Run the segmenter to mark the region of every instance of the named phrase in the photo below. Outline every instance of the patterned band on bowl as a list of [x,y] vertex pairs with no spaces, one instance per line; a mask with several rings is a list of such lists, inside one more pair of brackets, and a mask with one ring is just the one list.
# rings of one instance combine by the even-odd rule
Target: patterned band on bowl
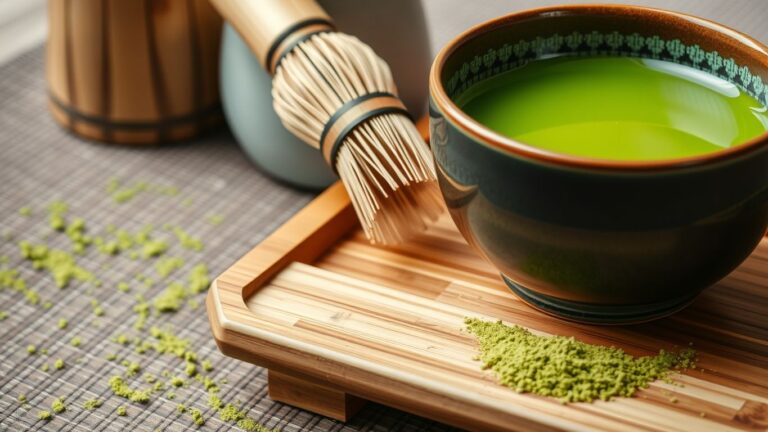
[[509,70],[523,66],[529,61],[549,55],[593,55],[634,57],[664,60],[693,67],[726,80],[739,87],[764,105],[768,105],[768,87],[761,78],[746,66],[740,65],[732,58],[725,58],[716,51],[706,51],[696,44],[688,44],[678,39],[664,39],[656,35],[644,36],[637,33],[625,34],[616,31],[608,33],[594,31],[589,33],[573,32],[564,36],[557,33],[545,37],[506,43],[494,48],[490,48],[483,54],[479,54],[461,64],[444,84],[450,98],[455,99],[474,84]]

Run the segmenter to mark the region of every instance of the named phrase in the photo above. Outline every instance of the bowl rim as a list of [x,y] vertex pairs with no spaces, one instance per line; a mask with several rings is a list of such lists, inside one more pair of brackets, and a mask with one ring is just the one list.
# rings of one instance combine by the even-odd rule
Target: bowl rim
[[503,135],[481,124],[462,111],[449,97],[440,78],[446,61],[451,55],[467,41],[517,20],[561,12],[582,13],[597,12],[619,14],[630,12],[658,20],[663,17],[686,21],[690,24],[703,29],[713,31],[741,45],[745,45],[763,56],[763,60],[758,55],[756,60],[768,69],[768,46],[750,36],[714,21],[688,14],[662,9],[631,5],[603,4],[578,4],[576,5],[557,5],[528,9],[500,16],[475,25],[460,33],[443,46],[433,61],[429,77],[430,96],[444,116],[459,129],[473,138],[508,155],[521,156],[540,161],[568,167],[607,170],[634,171],[650,171],[701,166],[739,156],[745,153],[768,146],[768,131],[738,145],[713,152],[688,157],[642,161],[627,161],[595,158],[571,155],[544,150]]

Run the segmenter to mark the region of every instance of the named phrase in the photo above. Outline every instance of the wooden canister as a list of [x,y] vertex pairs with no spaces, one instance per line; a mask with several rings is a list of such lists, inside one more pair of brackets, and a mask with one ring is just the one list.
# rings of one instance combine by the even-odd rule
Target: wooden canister
[[54,117],[60,124],[77,134],[90,139],[127,144],[148,144],[187,139],[221,122],[218,88],[218,60],[222,19],[206,0],[48,0],[49,30],[46,65],[50,107]]

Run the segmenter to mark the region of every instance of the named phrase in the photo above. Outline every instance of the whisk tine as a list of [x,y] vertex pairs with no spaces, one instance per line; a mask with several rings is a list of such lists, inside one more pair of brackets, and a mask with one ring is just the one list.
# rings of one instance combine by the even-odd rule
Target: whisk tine
[[[334,158],[334,168],[345,185],[364,231],[370,240],[377,243],[392,243],[400,241],[425,227],[426,221],[435,219],[440,213],[441,201],[435,183],[434,169],[430,153],[409,118],[402,112],[390,109],[369,117],[346,133]],[[367,97],[390,97],[397,92],[388,67],[368,46],[351,36],[333,32],[313,35],[284,57],[276,70],[273,82],[274,107],[287,128],[309,144],[326,152],[332,151],[322,147],[329,122],[346,103],[363,100]]]

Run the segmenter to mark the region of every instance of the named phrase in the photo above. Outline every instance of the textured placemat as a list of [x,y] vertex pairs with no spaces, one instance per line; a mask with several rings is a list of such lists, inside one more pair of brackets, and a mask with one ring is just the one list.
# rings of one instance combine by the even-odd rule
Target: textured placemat
[[[142,293],[150,302],[173,280],[183,281],[192,265],[205,262],[214,277],[309,201],[312,195],[277,184],[254,169],[225,131],[185,144],[143,149],[88,143],[70,135],[54,124],[45,107],[42,49],[34,50],[0,68],[0,239],[0,255],[8,258],[7,266],[18,269],[28,288],[39,293],[40,302],[33,306],[23,295],[9,288],[0,290],[0,310],[9,316],[0,322],[0,430],[184,430],[194,426],[189,415],[176,412],[177,403],[202,410],[207,423],[200,430],[222,430],[233,426],[220,420],[208,406],[206,389],[189,379],[189,388],[173,389],[176,397],[170,401],[164,391],[154,395],[146,406],[113,395],[108,384],[109,378],[126,370],[119,360],[137,361],[143,367],[134,387],[146,387],[141,376],[145,371],[161,378],[163,370],[185,377],[182,359],[154,353],[136,354],[134,345],[124,346],[109,340],[117,334],[142,334],[133,329],[135,294]],[[310,430],[402,430],[443,429],[441,425],[381,406],[370,405],[347,425],[269,400],[267,394],[265,370],[220,355],[213,341],[200,293],[200,308],[183,307],[177,313],[150,317],[148,325],[170,325],[178,336],[190,340],[200,359],[210,359],[215,366],[210,375],[216,381],[226,378],[229,383],[221,385],[220,398],[226,402],[238,401],[250,417],[267,426],[287,431]],[[156,260],[130,259],[124,254],[110,258],[91,248],[77,260],[81,266],[97,274],[104,283],[100,287],[74,282],[59,290],[47,272],[37,272],[19,256],[18,241],[43,242],[70,251],[70,239],[48,227],[46,206],[55,199],[68,202],[70,221],[77,215],[86,219],[89,232],[99,233],[109,224],[134,232],[148,224],[154,225],[157,238],[170,238],[168,256],[183,257],[186,265],[161,282],[154,267]],[[146,191],[123,203],[115,203],[106,188],[112,176],[129,183],[141,181],[154,185],[178,187],[177,195]],[[184,249],[161,226],[165,224],[178,225],[205,244],[201,252]],[[69,409],[46,423],[36,418],[39,409],[49,410],[54,398],[64,396]],[[95,397],[105,403],[93,411],[84,410],[81,403]],[[135,277],[140,273],[155,280],[153,287],[145,288]],[[90,301],[95,297],[105,312],[100,318],[94,315]],[[129,281],[132,292],[124,293],[115,288],[120,281]],[[65,360],[66,368],[57,371],[52,365],[57,357]],[[127,406],[128,416],[118,416],[114,410],[120,405]],[[60,317],[70,321],[65,331],[56,327]],[[216,226],[208,221],[207,216],[222,216],[222,222]],[[34,343],[39,353],[30,356],[25,347]],[[68,341],[78,335],[83,343],[75,348]],[[18,210],[29,205],[32,215],[22,216]],[[26,395],[26,405],[17,400],[18,394]],[[51,366],[47,372],[40,369],[45,362]],[[114,352],[119,361],[106,360]],[[42,307],[50,300],[50,310]]]
[[[268,179],[251,165],[226,133],[218,133],[186,144],[145,149],[136,149],[87,143],[67,134],[54,124],[45,107],[42,49],[33,50],[0,68],[0,253],[42,299],[34,306],[22,294],[10,289],[0,289],[0,311],[9,313],[0,323],[0,430],[185,430],[193,426],[189,415],[176,412],[178,402],[202,410],[207,422],[200,430],[227,430],[232,424],[221,421],[207,405],[207,392],[197,383],[174,391],[177,397],[170,401],[163,392],[155,394],[148,405],[134,404],[112,394],[107,379],[126,370],[117,362],[107,360],[108,354],[141,363],[144,371],[160,377],[163,371],[183,375],[184,362],[174,356],[135,353],[134,346],[123,346],[109,340],[118,333],[133,334],[135,294],[140,292],[150,301],[173,280],[182,280],[192,265],[206,263],[212,276],[218,274],[310,200],[312,194],[296,191]],[[160,228],[163,224],[179,225],[205,243],[201,253],[184,249],[172,240],[168,255],[183,257],[187,264],[167,279],[143,290],[135,277],[139,272],[157,279],[153,261],[131,260],[124,256],[112,258],[91,250],[78,259],[79,264],[97,273],[103,283],[101,288],[73,282],[67,289],[57,289],[48,273],[35,271],[19,255],[17,243],[22,240],[41,241],[66,250],[71,246],[64,234],[50,234],[45,206],[58,198],[69,203],[71,216],[82,216],[93,230],[99,231],[111,224],[134,231],[153,223],[159,236],[172,237]],[[178,313],[150,318],[150,324],[171,325],[178,336],[189,339],[200,357],[214,362],[211,379],[229,381],[221,385],[220,398],[228,403],[238,401],[248,415],[266,426],[288,431],[309,430],[448,430],[445,426],[372,403],[346,425],[271,401],[267,396],[265,370],[222,356],[214,346],[203,307],[183,307]],[[460,0],[425,0],[435,49],[465,27],[504,12],[545,4],[576,2],[566,0],[541,2],[529,0],[468,2]],[[721,21],[763,40],[768,40],[768,1],[659,0],[636,2],[680,10]],[[115,203],[105,189],[110,177],[179,188],[178,196],[145,191],[126,203]],[[37,420],[37,410],[49,408],[54,397],[64,396],[70,409],[47,422]],[[92,412],[80,408],[84,400],[93,398],[104,400],[104,405]],[[106,312],[102,317],[94,316],[90,300],[95,297]],[[115,289],[119,281],[130,281],[133,291],[127,294]],[[25,349],[30,343],[49,353],[29,355]],[[67,366],[59,371],[51,367],[56,358],[62,358]],[[128,408],[128,416],[117,416],[114,409],[121,404]],[[70,321],[65,331],[55,326],[60,317]],[[221,225],[207,222],[211,214],[223,217]],[[78,335],[83,341],[79,347],[70,346],[69,340]],[[30,206],[32,215],[20,215],[19,208]],[[44,362],[52,365],[48,372],[40,370]],[[18,394],[26,395],[26,405],[17,400]]]

